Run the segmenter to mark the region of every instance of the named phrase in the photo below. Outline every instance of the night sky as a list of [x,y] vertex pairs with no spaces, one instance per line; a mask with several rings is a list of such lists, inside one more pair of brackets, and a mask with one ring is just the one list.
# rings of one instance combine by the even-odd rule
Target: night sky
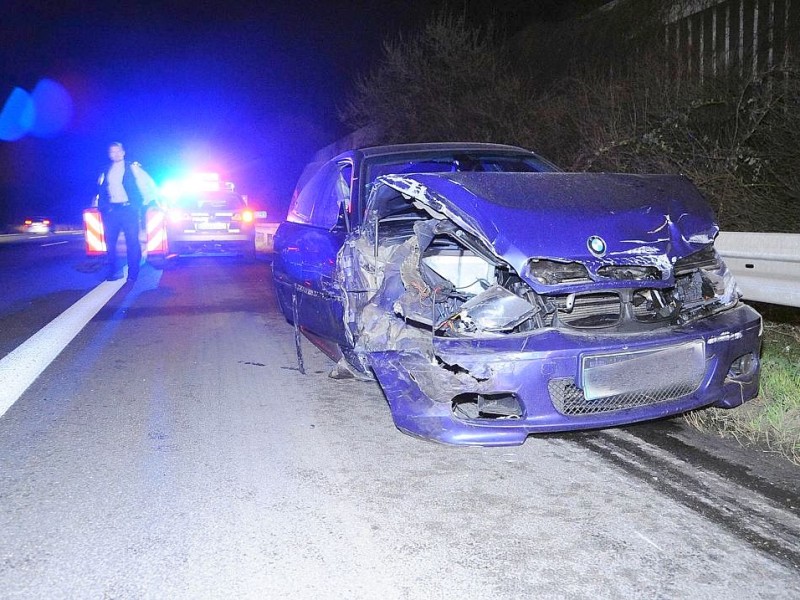
[[[418,26],[445,2],[414,0],[334,2],[237,2],[225,3],[180,0],[130,3],[4,0],[0,22],[0,103],[17,88],[31,94],[42,80],[62,88],[71,106],[71,116],[63,127],[25,135],[15,141],[0,141],[0,224],[32,214],[49,214],[62,221],[77,222],[94,193],[96,177],[105,166],[109,141],[122,141],[129,159],[138,160],[159,183],[194,170],[217,170],[280,220],[295,181],[314,152],[345,134],[336,114],[356,74],[366,71],[380,54],[381,40]],[[565,4],[554,0],[535,2],[518,0],[501,3],[489,12],[482,2],[448,2],[448,6],[460,5],[474,21],[497,15],[506,19],[519,15],[553,18]]]

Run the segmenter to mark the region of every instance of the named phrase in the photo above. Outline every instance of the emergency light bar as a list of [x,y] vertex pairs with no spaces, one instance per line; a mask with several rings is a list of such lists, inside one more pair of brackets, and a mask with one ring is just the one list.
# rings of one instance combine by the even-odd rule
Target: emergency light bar
[[233,192],[235,188],[234,182],[222,181],[219,174],[215,172],[197,172],[179,180],[171,180],[164,183],[161,187],[161,196],[168,200],[172,201],[183,195],[200,192],[226,191]]
[[219,174],[210,172],[208,173],[197,173],[193,174],[189,177],[188,182],[191,191],[219,191],[221,188]]

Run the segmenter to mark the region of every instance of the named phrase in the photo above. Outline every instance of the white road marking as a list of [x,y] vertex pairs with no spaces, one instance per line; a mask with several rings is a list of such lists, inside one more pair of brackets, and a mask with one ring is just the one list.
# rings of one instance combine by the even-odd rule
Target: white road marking
[[117,281],[105,281],[99,285],[10,353],[0,361],[0,418],[12,406],[35,380],[122,286],[126,282],[124,277]]
[[638,531],[634,530],[634,533],[641,538],[641,539],[650,544],[657,549],[662,552],[665,550],[662,548],[654,542],[647,537],[642,534]]
[[67,241],[59,241],[61,242],[56,242],[45,244],[41,244],[41,247],[45,247],[49,246],[60,245],[70,243]]

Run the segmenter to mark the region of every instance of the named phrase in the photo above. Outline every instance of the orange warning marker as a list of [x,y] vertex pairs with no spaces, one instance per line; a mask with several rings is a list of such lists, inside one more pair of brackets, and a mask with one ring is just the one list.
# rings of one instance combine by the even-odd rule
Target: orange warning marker
[[162,210],[155,208],[148,208],[146,215],[146,251],[148,256],[155,256],[159,255],[166,256],[168,253],[168,241],[166,227],[166,213]]
[[88,208],[83,211],[83,218],[86,256],[97,256],[106,254],[107,250],[104,234],[104,229],[101,214],[97,208]]

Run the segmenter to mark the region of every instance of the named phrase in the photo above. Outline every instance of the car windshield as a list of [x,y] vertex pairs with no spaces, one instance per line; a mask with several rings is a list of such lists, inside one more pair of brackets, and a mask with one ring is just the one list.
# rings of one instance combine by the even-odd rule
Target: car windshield
[[365,185],[371,186],[378,177],[391,174],[432,173],[453,172],[550,172],[558,170],[554,165],[531,154],[510,154],[506,153],[486,154],[480,154],[464,152],[423,155],[410,159],[401,160],[396,156],[377,159],[369,163],[366,169]]
[[186,196],[180,199],[177,204],[182,208],[186,210],[198,211],[217,210],[235,210],[245,207],[242,197],[237,194],[228,192],[211,192],[190,196]]

